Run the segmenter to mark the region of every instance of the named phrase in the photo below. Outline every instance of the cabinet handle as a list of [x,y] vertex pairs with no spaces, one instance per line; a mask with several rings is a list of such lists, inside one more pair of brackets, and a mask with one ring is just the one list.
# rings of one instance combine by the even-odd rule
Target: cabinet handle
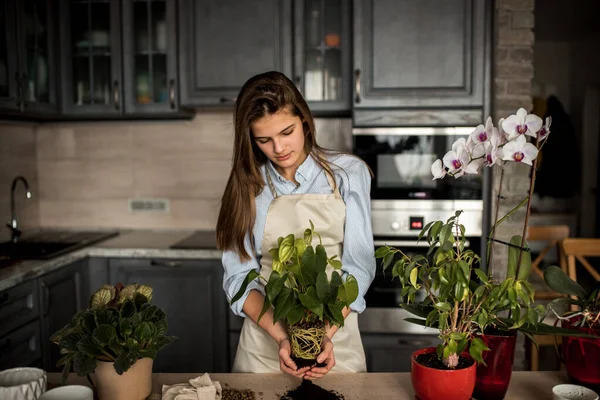
[[0,344],[0,353],[1,353],[9,349],[12,343],[12,341],[9,337],[8,340],[7,338],[1,346]]
[[222,97],[219,99],[220,103],[228,103],[230,102],[235,103],[237,99],[236,97],[230,98],[226,97]]
[[114,81],[113,92],[113,99],[116,111],[120,111],[120,106],[119,85],[118,81]]
[[44,282],[41,282],[41,287],[43,292],[44,302],[44,315],[47,315],[49,311],[50,305],[50,292],[47,286]]
[[9,297],[8,293],[7,292],[3,292],[5,293],[0,294],[0,304],[1,304],[7,301]]
[[152,260],[151,263],[151,265],[156,266],[161,266],[171,268],[177,268],[182,266],[182,263],[179,261],[160,261]]
[[355,101],[356,103],[360,103],[361,101],[361,89],[360,76],[361,72],[360,69],[356,69],[355,72],[355,90],[356,94]]
[[169,97],[170,105],[171,109],[175,109],[176,104],[175,103],[175,80],[173,79],[171,79],[169,83],[170,84],[169,93]]

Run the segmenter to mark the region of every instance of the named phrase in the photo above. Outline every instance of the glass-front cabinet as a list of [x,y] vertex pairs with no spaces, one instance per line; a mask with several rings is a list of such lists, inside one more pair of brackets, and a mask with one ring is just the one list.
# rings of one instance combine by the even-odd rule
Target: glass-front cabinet
[[118,116],[154,112],[169,112],[177,110],[176,71],[175,0],[63,0],[63,15],[66,19],[62,24],[63,56],[61,61],[64,79],[63,113],[73,115],[113,115]]
[[63,0],[61,14],[65,20],[61,21],[62,55],[61,59],[62,71],[62,104],[64,113],[73,115],[88,114],[117,115],[122,113],[121,60],[119,2],[107,0]]
[[350,25],[351,18],[348,1],[342,0],[303,0],[295,2],[294,24],[296,32],[295,37],[295,72],[294,77],[296,84],[308,102],[312,110],[318,112],[349,111],[351,104],[351,88],[349,84],[351,71],[350,54],[351,47],[350,40],[351,36]]
[[5,111],[35,115],[55,114],[57,112],[54,61],[54,44],[55,38],[53,20],[52,16],[54,11],[51,7],[53,2],[49,0],[6,0],[0,2],[0,108]]
[[171,112],[177,110],[177,83],[176,44],[175,29],[171,29],[175,24],[175,0],[132,0],[123,2],[123,17],[124,23],[123,38],[124,70],[126,86],[126,106],[127,112]]

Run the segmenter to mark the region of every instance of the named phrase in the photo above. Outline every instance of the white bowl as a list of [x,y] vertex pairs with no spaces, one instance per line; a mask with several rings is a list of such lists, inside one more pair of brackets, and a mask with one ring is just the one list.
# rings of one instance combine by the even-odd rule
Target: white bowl
[[553,400],[598,400],[599,398],[595,392],[590,389],[586,388],[582,386],[570,384],[563,384],[553,387]]
[[93,392],[91,388],[85,386],[79,385],[68,385],[52,389],[44,393],[38,400],[94,400]]
[[40,395],[45,392],[46,388],[47,378],[45,371],[37,368],[31,368],[25,367],[23,368],[16,368],[0,371],[0,399],[13,400],[37,400]]

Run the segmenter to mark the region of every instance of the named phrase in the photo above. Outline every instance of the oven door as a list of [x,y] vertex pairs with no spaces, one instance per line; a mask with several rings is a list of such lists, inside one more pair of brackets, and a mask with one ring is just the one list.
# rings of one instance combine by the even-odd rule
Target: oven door
[[394,128],[353,128],[353,152],[367,163],[374,174],[371,193],[371,198],[380,200],[399,199],[467,200],[482,199],[482,179],[480,175],[470,175],[455,179],[432,179],[431,166],[436,159],[442,159],[457,139],[462,137],[466,139],[473,129],[469,127],[426,127],[418,128],[398,127]]

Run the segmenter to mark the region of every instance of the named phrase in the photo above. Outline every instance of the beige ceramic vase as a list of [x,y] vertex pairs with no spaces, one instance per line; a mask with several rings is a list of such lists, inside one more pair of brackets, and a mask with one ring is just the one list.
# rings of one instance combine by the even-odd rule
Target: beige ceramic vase
[[98,395],[100,400],[141,400],[145,399],[151,394],[152,388],[152,374],[153,360],[149,358],[141,358],[123,374],[119,375],[115,370],[112,362],[107,362],[99,361],[95,370],[95,377],[94,382],[98,390]]

